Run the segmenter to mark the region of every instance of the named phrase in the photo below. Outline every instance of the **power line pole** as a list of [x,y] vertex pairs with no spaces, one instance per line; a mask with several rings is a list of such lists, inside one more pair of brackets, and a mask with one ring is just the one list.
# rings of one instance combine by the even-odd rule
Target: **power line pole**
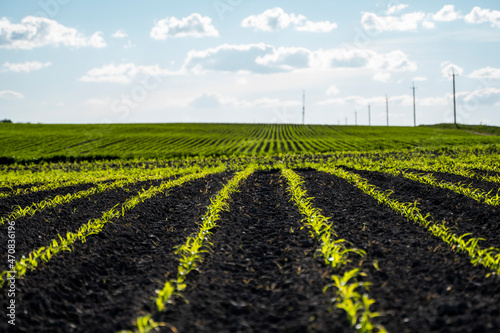
[[368,118],[369,122],[369,126],[371,126],[371,114],[370,105],[368,105],[368,116],[369,120]]
[[348,125],[347,118],[346,116],[345,118],[345,125],[347,126]]
[[302,116],[302,120],[304,126],[305,124],[305,90],[303,90],[303,103]]
[[416,88],[413,81],[412,83],[412,87],[409,88],[412,89],[413,89],[413,107],[414,123],[414,127],[416,127],[416,105],[415,90]]
[[457,128],[458,128],[456,117],[456,98],[455,81],[455,77],[460,74],[456,74],[454,73],[454,69],[452,66],[453,87],[453,94],[454,112],[454,123]]
[[357,127],[357,110],[355,110],[355,124]]
[[386,94],[386,112],[387,122],[387,126],[389,126],[389,110],[388,101],[388,97]]

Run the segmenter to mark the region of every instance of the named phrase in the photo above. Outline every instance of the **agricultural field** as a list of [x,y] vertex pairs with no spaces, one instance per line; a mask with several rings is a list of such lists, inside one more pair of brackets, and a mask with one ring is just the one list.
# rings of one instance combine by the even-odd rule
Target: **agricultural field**
[[[0,301],[7,316],[0,323],[0,331],[44,332],[500,332],[500,147],[493,138],[457,130],[425,128],[414,129],[415,136],[396,142],[396,128],[381,136],[382,129],[368,129],[358,138],[359,128],[321,127],[331,133],[302,141],[301,136],[320,127],[241,125],[241,137],[228,132],[227,137],[241,142],[245,128],[263,137],[221,158],[215,149],[197,157],[125,159],[3,165],[0,182],[0,242],[6,245],[0,256]],[[39,158],[26,146],[21,160]],[[301,154],[285,154],[290,146],[297,148],[301,144]],[[337,149],[333,149],[335,130],[340,137]],[[55,137],[52,149],[63,149]],[[260,154],[258,148],[282,154]],[[376,150],[384,141],[390,149]],[[163,145],[153,134],[150,141]],[[374,146],[370,150],[368,138],[372,136]],[[456,142],[464,145],[437,147]]]
[[46,161],[53,162],[77,160],[97,160],[147,158],[164,159],[197,156],[211,157],[279,154],[296,153],[317,153],[351,151],[369,151],[387,149],[437,148],[460,145],[500,144],[498,128],[483,126],[461,126],[460,130],[447,125],[409,127],[299,125],[273,124],[128,124],[72,125],[22,124],[0,124],[0,163],[24,163]]

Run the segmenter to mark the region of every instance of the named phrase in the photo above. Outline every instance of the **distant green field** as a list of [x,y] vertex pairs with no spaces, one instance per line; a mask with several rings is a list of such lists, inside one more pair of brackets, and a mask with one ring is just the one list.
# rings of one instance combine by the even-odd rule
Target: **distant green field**
[[53,125],[31,124],[0,124],[0,160],[4,163],[38,161],[55,161],[69,158],[90,159],[168,158],[187,156],[259,155],[264,154],[330,152],[347,151],[363,151],[425,147],[438,147],[462,145],[495,144],[500,142],[500,137],[480,135],[476,134],[477,129],[456,129],[445,125],[428,127],[409,127],[298,125],[268,124],[123,124],[101,125]]

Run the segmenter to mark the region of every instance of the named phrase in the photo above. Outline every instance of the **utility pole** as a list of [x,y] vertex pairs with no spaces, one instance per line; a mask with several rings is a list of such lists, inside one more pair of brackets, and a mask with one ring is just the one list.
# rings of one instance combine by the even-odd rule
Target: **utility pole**
[[370,105],[368,105],[368,114],[369,126],[371,126],[371,112]]
[[355,124],[357,127],[357,110],[355,110]]
[[387,122],[387,126],[389,126],[389,112],[388,101],[388,97],[386,94],[386,112]]
[[456,98],[455,81],[455,77],[460,74],[456,74],[454,73],[454,69],[452,66],[453,87],[453,94],[454,112],[454,123],[457,128],[458,128],[456,117]]
[[345,125],[347,126],[348,125],[347,118],[346,116],[345,118]]
[[413,107],[414,123],[414,127],[416,127],[416,105],[415,90],[416,88],[413,81],[412,83],[412,87],[409,88],[412,89],[413,89]]
[[302,120],[304,126],[305,124],[305,90],[303,90],[303,103],[302,116]]

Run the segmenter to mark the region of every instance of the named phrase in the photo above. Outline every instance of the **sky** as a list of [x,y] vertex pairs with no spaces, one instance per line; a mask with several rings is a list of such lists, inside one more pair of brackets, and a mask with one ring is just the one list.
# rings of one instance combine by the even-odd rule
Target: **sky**
[[305,90],[305,124],[387,125],[414,126],[413,85],[416,99],[416,125],[454,122],[452,73],[456,74],[456,115],[458,123],[500,125],[500,2],[488,0],[464,1],[420,1],[254,0],[196,0],[182,1],[160,0],[133,1],[129,0],[2,0],[0,4],[0,118],[25,123],[159,123],[186,122],[251,123],[302,123],[303,95]]

